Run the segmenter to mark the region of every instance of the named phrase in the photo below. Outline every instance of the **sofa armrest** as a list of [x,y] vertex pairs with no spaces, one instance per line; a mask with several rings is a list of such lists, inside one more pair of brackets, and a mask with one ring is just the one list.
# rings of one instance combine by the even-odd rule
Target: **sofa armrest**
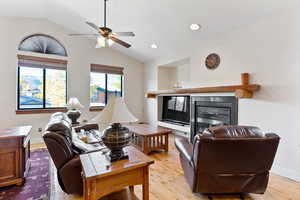
[[192,155],[193,157],[193,145],[190,143],[189,143],[188,139],[181,137],[176,137],[175,140],[175,145],[177,149],[184,158],[194,167],[193,159]]
[[69,194],[73,194],[76,193],[81,194],[83,190],[82,171],[82,167],[81,163],[80,158],[79,156],[75,156],[74,158],[67,162],[64,166],[59,169],[59,174],[64,186],[65,190],[65,192]]
[[84,129],[86,131],[95,130],[99,130],[99,127],[97,123],[89,123],[85,124],[81,126],[79,126],[74,128],[76,132],[78,132],[82,129]]

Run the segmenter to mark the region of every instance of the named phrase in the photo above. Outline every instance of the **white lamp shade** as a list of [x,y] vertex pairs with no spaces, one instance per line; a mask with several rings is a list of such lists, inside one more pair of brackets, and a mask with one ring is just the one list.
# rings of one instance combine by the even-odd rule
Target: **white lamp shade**
[[79,101],[78,98],[74,97],[71,97],[68,102],[67,104],[67,108],[70,109],[75,110],[79,110],[84,107],[83,106]]
[[110,97],[110,101],[109,102],[103,111],[92,120],[95,121],[99,123],[101,125],[107,125],[115,123],[125,123],[136,122],[139,120],[128,110],[127,106],[122,98],[118,97]]

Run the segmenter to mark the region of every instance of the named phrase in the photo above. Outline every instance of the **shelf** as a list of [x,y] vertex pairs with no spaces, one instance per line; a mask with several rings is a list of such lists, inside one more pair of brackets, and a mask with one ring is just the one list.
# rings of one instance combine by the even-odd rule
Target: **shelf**
[[150,91],[144,95],[148,98],[155,98],[159,95],[163,95],[174,94],[174,95],[179,94],[185,94],[206,93],[223,93],[230,92],[235,93],[236,97],[239,98],[251,98],[253,97],[253,93],[259,91],[261,87],[260,85],[256,84],[249,84],[249,75],[248,73],[244,73],[242,74],[241,75],[242,83],[241,85],[221,86],[210,87],[196,88],[182,88],[167,90]]

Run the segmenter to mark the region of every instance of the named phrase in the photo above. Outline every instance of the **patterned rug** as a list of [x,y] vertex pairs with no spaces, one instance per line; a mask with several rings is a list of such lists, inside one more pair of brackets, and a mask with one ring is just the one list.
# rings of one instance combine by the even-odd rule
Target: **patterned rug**
[[31,165],[30,169],[23,186],[12,186],[0,188],[0,200],[46,200],[50,199],[49,192],[50,183],[49,178],[49,155],[47,149],[37,149],[39,150],[32,151],[30,161],[31,161]]

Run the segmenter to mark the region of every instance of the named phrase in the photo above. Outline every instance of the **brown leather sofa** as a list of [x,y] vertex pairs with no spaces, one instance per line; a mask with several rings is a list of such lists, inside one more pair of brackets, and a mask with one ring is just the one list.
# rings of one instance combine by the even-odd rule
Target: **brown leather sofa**
[[[51,157],[57,169],[57,175],[59,183],[61,187],[65,192],[69,194],[78,193],[82,193],[83,187],[81,172],[82,170],[80,161],[79,156],[83,152],[72,144],[72,134],[71,136],[72,125],[70,119],[63,113],[54,113],[51,117],[49,122],[43,135],[44,140]],[[89,124],[76,129],[86,129],[84,130],[98,129],[97,124]]]
[[180,153],[180,159],[186,179],[189,185],[194,193],[215,194],[237,193],[241,194],[248,193],[252,193],[263,194],[267,187],[269,176],[269,170],[271,169],[280,139],[276,134],[271,133],[267,134],[263,134],[259,128],[246,126],[222,126],[208,129],[194,138],[193,145],[187,139],[179,137],[175,139],[175,144]]

